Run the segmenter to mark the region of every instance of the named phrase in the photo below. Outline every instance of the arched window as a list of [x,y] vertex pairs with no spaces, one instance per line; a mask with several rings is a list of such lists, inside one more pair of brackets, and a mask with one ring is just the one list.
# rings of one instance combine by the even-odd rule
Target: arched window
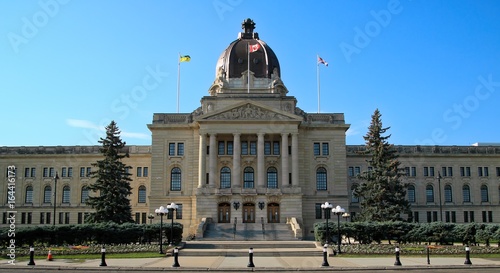
[[407,190],[408,202],[411,203],[415,203],[416,201],[416,195],[415,186],[413,185],[409,185]]
[[426,202],[431,203],[429,202],[434,202],[434,193],[433,186],[431,185],[427,185],[426,188]]
[[316,187],[318,191],[327,190],[327,173],[325,168],[323,167],[319,167],[316,171]]
[[277,169],[274,167],[269,167],[267,171],[267,187],[275,189],[278,188],[278,182]]
[[489,200],[488,187],[486,185],[482,185],[480,189],[481,193],[481,202],[489,202]]
[[180,168],[176,167],[174,167],[171,171],[171,185],[170,190],[173,191],[180,191],[181,189],[181,172]]
[[470,187],[468,185],[464,185],[462,189],[463,198],[463,202],[469,202],[471,201],[470,192]]
[[51,190],[51,186],[45,186],[44,191],[44,201],[42,202],[47,203],[51,203],[51,195],[52,197]]
[[444,190],[444,195],[445,203],[451,203],[453,201],[452,194],[452,189],[451,185],[445,185]]
[[355,194],[355,190],[357,187],[357,185],[352,185],[351,190],[351,202],[354,203],[359,203],[359,196],[358,198]]
[[26,189],[25,199],[25,203],[33,203],[33,187],[31,186],[27,186]]
[[144,185],[140,185],[142,186],[139,186],[138,191],[138,203],[146,203],[146,187]]
[[87,187],[85,186],[83,186],[81,190],[81,203],[86,203],[87,200],[89,196],[89,191]]
[[70,203],[70,187],[68,186],[64,186],[63,188],[62,203]]
[[249,167],[246,167],[244,170],[244,188],[254,188],[254,172],[253,168]]
[[229,167],[223,167],[220,172],[220,188],[231,188],[231,171]]

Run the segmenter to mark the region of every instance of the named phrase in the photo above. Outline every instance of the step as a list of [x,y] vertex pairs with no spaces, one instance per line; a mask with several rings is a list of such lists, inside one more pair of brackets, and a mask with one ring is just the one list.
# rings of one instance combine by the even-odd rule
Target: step
[[317,246],[315,242],[309,241],[269,241],[265,242],[261,241],[233,241],[229,242],[221,241],[188,241],[180,251],[180,255],[187,256],[224,256],[228,257],[249,256],[249,249],[252,248],[255,256],[275,257],[279,256],[283,257],[308,256],[323,256],[322,248]]

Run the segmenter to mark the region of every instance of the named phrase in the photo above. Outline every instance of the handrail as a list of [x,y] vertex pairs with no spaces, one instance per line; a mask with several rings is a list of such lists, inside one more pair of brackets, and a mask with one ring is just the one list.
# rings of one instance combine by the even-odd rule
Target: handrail
[[234,220],[233,235],[233,240],[235,240],[236,234],[237,221],[237,217],[236,216]]
[[264,219],[265,218],[261,217],[262,231],[263,238],[265,241],[265,228]]

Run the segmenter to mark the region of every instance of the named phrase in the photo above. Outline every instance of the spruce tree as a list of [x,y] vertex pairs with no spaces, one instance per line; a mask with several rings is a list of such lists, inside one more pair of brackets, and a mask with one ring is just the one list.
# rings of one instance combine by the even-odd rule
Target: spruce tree
[[97,179],[88,188],[95,193],[94,196],[89,196],[86,203],[96,210],[87,216],[86,221],[95,223],[108,222],[114,222],[119,224],[129,222],[133,222],[132,218],[130,201],[128,197],[131,193],[130,176],[126,169],[131,168],[122,162],[123,158],[129,157],[128,152],[123,153],[126,143],[121,140],[120,135],[120,131],[115,122],[113,120],[106,128],[106,138],[101,138],[98,142],[102,144],[100,151],[105,158],[92,164],[93,167],[97,167],[97,170],[91,172],[91,177]]
[[368,161],[370,169],[360,174],[358,177],[362,181],[355,190],[354,195],[360,198],[361,212],[357,219],[363,221],[396,221],[402,219],[401,215],[411,213],[409,201],[406,198],[406,191],[407,185],[402,182],[401,178],[404,174],[404,169],[400,168],[397,152],[393,145],[388,143],[389,136],[382,136],[390,127],[383,128],[380,111],[377,108],[374,113],[366,136],[364,136],[366,149],[363,153],[371,157]]

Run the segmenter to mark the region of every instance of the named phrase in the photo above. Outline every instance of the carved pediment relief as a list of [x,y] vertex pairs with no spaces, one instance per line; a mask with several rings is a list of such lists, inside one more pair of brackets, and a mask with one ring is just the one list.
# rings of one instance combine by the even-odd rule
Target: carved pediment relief
[[290,116],[267,109],[256,105],[251,103],[247,103],[237,107],[211,115],[203,119],[206,120],[292,120],[296,118]]

